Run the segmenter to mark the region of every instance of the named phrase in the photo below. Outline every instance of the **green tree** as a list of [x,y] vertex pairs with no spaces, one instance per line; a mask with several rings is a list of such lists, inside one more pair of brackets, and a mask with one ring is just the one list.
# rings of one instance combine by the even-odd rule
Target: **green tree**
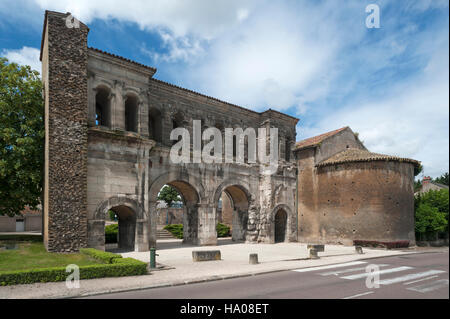
[[418,181],[414,181],[414,192],[415,192],[419,191],[422,187],[422,181],[420,180],[416,180]]
[[446,220],[445,213],[441,212],[437,208],[425,203],[420,203],[416,211],[415,222],[415,231],[422,235],[425,234],[436,234],[445,230],[449,222]]
[[436,235],[443,232],[448,232],[449,206],[449,189],[441,189],[439,190],[431,190],[415,197],[415,215],[416,231],[420,237],[432,235],[432,234]]
[[158,196],[158,200],[162,200],[166,202],[167,206],[169,207],[171,206],[173,202],[181,200],[181,198],[177,190],[172,187],[168,185],[165,185],[161,190]]
[[443,174],[439,177],[434,179],[435,182],[445,185],[449,186],[449,173],[447,172]]
[[0,215],[7,215],[12,216],[21,212],[26,205],[35,208],[40,202],[42,183],[44,135],[42,85],[38,71],[32,71],[29,66],[20,66],[14,63],[9,63],[7,59],[0,57]]

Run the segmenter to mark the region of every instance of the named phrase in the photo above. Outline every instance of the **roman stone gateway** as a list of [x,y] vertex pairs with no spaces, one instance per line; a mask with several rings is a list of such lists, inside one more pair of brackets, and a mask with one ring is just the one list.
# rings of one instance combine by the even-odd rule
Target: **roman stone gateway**
[[[75,22],[70,14],[46,11],[41,45],[42,79],[44,85],[45,121],[44,219],[43,224],[44,243],[49,251],[62,252],[76,251],[83,247],[105,248],[105,216],[111,209],[119,218],[119,246],[125,250],[146,251],[156,245],[157,223],[157,195],[164,185],[172,185],[182,195],[184,242],[202,245],[215,245],[217,241],[216,225],[219,220],[232,226],[232,240],[256,243],[271,243],[289,241],[352,244],[353,239],[378,240],[408,240],[414,245],[413,177],[415,169],[420,165],[418,161],[369,152],[354,133],[347,127],[298,142],[295,146],[297,118],[272,110],[256,112],[155,79],[157,69],[87,46],[89,28],[81,22]],[[186,162],[174,163],[169,156],[172,147],[177,141],[171,140],[170,135],[175,128],[185,128],[191,137],[198,126],[200,120],[200,131],[216,127],[226,137],[229,129],[267,129],[266,136],[270,141],[269,128],[278,128],[278,156],[276,170],[269,175],[262,172],[270,166],[250,161],[226,163]],[[244,158],[250,159],[251,135],[245,135]],[[240,158],[240,148],[234,144],[233,157]],[[257,148],[272,154],[269,144]],[[196,155],[196,147],[186,153]],[[190,147],[198,144],[190,139]],[[265,137],[257,135],[259,143]]]
[[[74,23],[70,15],[46,10],[41,48],[42,78],[44,85],[46,142],[45,149],[44,221],[44,242],[49,251],[76,251],[82,247],[105,248],[105,214],[112,209],[119,217],[119,245],[124,249],[145,251],[156,244],[157,222],[156,209],[158,192],[167,183],[178,190],[184,201],[184,241],[200,245],[214,245],[217,241],[216,227],[218,216],[218,202],[223,193],[231,202],[233,239],[254,242],[273,243],[275,239],[275,216],[282,210],[286,220],[281,241],[297,241],[297,215],[295,207],[296,165],[291,150],[296,138],[295,127],[299,119],[271,110],[259,113],[155,79],[156,69],[87,46],[88,28],[84,23]],[[201,120],[202,131],[213,126],[224,132],[224,128],[278,128],[279,160],[277,171],[271,175],[261,174],[260,165],[244,163],[211,164],[199,163],[172,163],[169,158],[170,148],[174,143],[169,136],[174,128],[183,127],[192,133],[194,120]]]

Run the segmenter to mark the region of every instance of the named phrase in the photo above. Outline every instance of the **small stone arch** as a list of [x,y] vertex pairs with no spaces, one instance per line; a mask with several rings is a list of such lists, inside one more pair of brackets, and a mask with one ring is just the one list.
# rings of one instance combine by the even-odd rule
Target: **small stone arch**
[[106,214],[112,207],[121,206],[129,207],[131,209],[136,213],[137,218],[141,219],[144,218],[144,211],[142,207],[135,199],[125,196],[114,196],[104,201],[98,205],[95,211],[94,218],[96,220],[104,220]]
[[152,106],[153,107],[149,107],[148,114],[148,126],[149,137],[159,143],[163,142],[162,141],[163,127],[163,115],[160,109]]
[[119,219],[118,223],[119,227],[118,236],[118,248],[129,251],[133,251],[137,250],[139,240],[137,222],[138,220],[142,220],[144,213],[141,205],[137,201],[132,198],[120,196],[116,196],[108,199],[99,204],[96,210],[94,216],[96,223],[96,235],[102,238],[102,246],[105,247],[104,239],[105,217],[108,211],[111,210],[115,212]]
[[139,111],[142,101],[137,93],[133,91],[128,91],[125,95],[124,101],[125,105],[124,104],[125,112],[125,130],[128,131],[137,133],[139,130],[139,116],[140,112]]
[[106,83],[102,82],[97,85],[94,90],[94,117],[95,125],[98,126],[111,127],[112,101],[112,97],[113,95],[111,86]]
[[293,213],[291,209],[288,205],[284,204],[278,204],[271,212],[269,218],[269,222],[271,230],[270,233],[270,241],[273,243],[277,242],[276,218],[277,214],[281,211],[285,211],[286,217],[284,232],[284,240],[282,241],[291,241],[293,231],[290,226],[292,224],[294,217]]

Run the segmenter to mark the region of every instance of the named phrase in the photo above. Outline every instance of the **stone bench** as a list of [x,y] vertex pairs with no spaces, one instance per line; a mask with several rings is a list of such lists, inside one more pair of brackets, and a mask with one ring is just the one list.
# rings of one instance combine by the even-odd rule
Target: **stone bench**
[[192,255],[194,263],[195,262],[204,261],[221,260],[221,254],[220,250],[199,250],[197,251],[192,251]]

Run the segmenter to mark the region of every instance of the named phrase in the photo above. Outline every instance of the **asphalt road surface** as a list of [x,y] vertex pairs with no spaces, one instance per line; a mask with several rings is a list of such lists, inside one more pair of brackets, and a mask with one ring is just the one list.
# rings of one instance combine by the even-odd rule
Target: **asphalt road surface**
[[380,299],[413,298],[426,299],[431,298],[436,299],[449,298],[449,251],[442,251],[381,258],[317,267],[278,272],[269,274],[180,286],[142,290],[93,296],[88,298],[114,299],[112,298],[164,299],[260,299],[306,299],[310,298],[329,299]]

